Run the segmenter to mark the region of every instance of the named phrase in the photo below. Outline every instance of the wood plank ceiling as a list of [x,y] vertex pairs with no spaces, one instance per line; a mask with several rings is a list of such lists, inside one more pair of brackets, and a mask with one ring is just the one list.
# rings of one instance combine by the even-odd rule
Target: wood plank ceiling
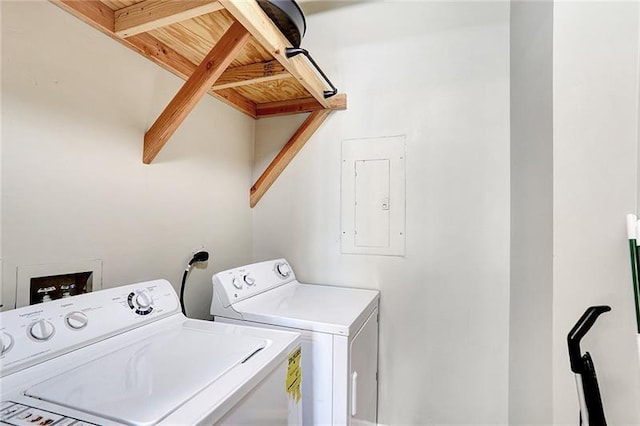
[[346,94],[340,94],[324,99],[325,84],[303,55],[286,58],[286,48],[292,46],[254,0],[49,0],[55,4],[97,29],[185,80],[185,84],[146,133],[144,139],[143,163],[151,162],[201,98],[207,93],[250,116],[256,118],[316,111],[304,123],[250,190],[250,205],[254,206],[307,140],[333,110],[346,109]]

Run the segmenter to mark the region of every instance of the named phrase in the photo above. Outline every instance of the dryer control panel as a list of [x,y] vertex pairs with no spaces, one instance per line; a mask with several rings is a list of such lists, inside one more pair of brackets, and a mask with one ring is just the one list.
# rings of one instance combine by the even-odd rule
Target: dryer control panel
[[219,272],[212,277],[214,297],[218,297],[224,307],[228,307],[233,304],[295,280],[294,272],[287,261],[281,258],[248,265]]
[[41,362],[139,326],[180,312],[179,300],[171,284],[165,280],[154,280],[88,293],[25,307],[0,313],[0,377]]

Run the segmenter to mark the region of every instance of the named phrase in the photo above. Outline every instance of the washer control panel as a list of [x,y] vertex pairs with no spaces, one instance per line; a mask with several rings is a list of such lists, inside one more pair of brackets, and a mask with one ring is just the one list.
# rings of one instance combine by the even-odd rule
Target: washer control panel
[[0,377],[21,369],[41,362],[146,323],[180,312],[180,307],[177,295],[171,284],[165,280],[155,280],[88,293],[3,312],[0,312]]
[[0,423],[14,426],[37,425],[50,425],[55,424],[55,426],[98,426],[95,424],[80,420],[60,414],[8,400],[0,402]]
[[295,276],[291,267],[285,259],[277,259],[244,266],[220,272],[213,276],[214,297],[218,294],[224,307],[228,307],[232,304],[295,280]]

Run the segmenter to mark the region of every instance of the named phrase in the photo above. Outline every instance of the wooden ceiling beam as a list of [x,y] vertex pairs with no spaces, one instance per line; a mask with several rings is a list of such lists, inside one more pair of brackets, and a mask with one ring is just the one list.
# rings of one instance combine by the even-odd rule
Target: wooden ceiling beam
[[324,98],[324,91],[325,85],[309,62],[300,55],[290,58],[286,58],[286,48],[292,46],[266,14],[262,10],[256,1],[236,0],[219,0],[223,7],[238,21],[242,24],[261,45],[267,49],[272,56],[282,64],[292,76],[296,78],[305,89],[325,108],[330,108],[328,100]]
[[212,89],[217,90],[247,85],[285,78],[290,76],[286,69],[277,60],[272,60],[266,62],[256,63],[227,69],[216,82]]
[[203,60],[169,104],[145,134],[144,143],[143,162],[148,165],[155,157],[202,97],[209,91],[213,84],[220,76],[246,44],[251,36],[241,23],[234,22]]
[[328,117],[332,110],[328,109],[324,109],[311,113],[285,145],[282,149],[250,189],[250,206],[253,208],[276,180],[304,145],[320,126]]
[[[144,33],[126,38],[121,38],[114,33],[114,11],[98,0],[49,0],[54,4],[127,47],[141,54],[157,64],[186,81],[194,72],[197,66],[176,51],[152,36]],[[256,119],[256,104],[231,90],[225,91],[216,91],[210,90],[209,93],[213,96],[231,106]]]
[[223,9],[222,5],[216,0],[146,0],[117,10],[114,13],[115,20],[114,25],[114,30],[115,34],[121,37],[127,37],[186,20],[202,15],[214,12]]
[[[297,99],[265,103],[256,105],[256,117],[261,118],[311,112],[323,109],[326,109],[317,102],[315,98],[307,98]],[[347,98],[346,94],[338,94],[328,99],[330,106],[328,109],[335,110],[343,110],[347,108]]]

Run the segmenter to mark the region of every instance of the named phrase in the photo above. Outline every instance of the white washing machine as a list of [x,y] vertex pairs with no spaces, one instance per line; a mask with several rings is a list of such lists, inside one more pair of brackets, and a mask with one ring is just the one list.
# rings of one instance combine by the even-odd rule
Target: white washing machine
[[301,402],[292,391],[286,392],[292,378],[299,374],[300,334],[187,319],[182,314],[176,293],[168,281],[156,280],[75,296],[0,313],[0,423],[12,425],[71,426],[123,424],[145,426],[159,424],[173,425],[228,424],[276,425],[301,423]]
[[378,313],[379,291],[299,283],[286,259],[278,259],[245,266],[221,272],[213,276],[213,297],[211,311],[215,322],[250,325],[300,332],[302,336],[302,379],[303,425],[316,425],[376,424],[377,416]]

